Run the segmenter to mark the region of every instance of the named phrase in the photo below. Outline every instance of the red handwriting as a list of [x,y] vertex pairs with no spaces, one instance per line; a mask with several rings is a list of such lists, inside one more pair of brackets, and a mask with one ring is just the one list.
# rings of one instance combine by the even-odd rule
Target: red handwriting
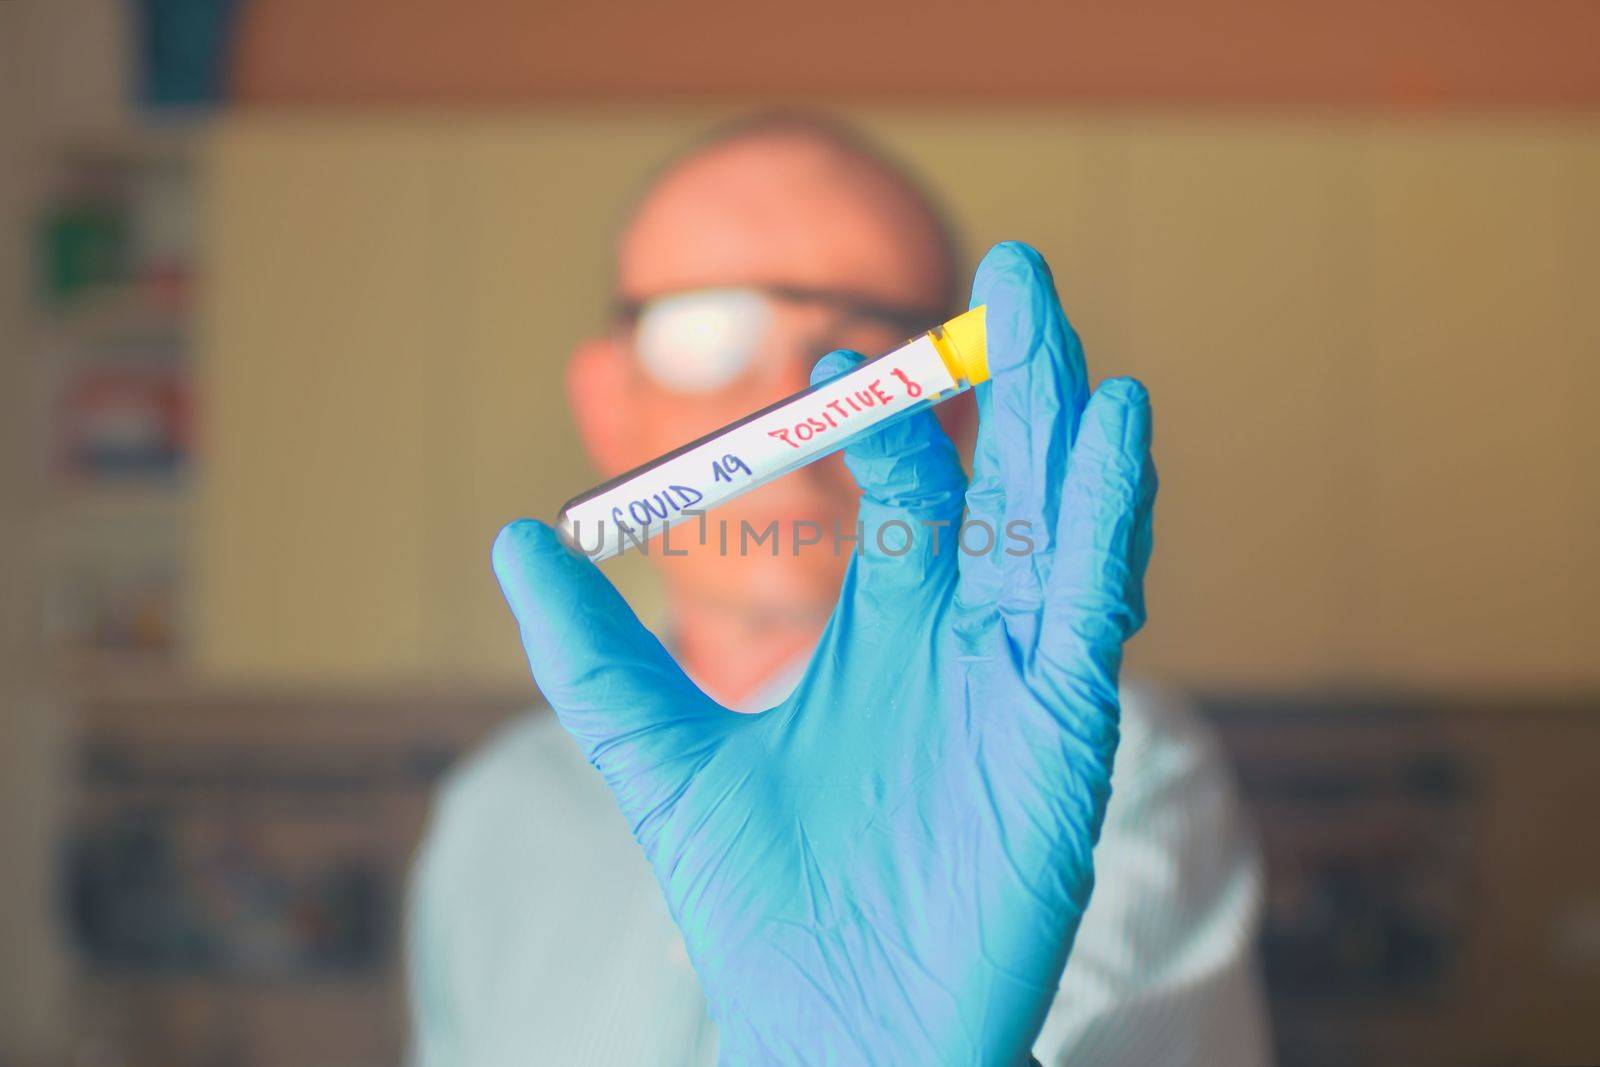
[[923,387],[909,377],[903,369],[895,368],[891,371],[906,387],[907,396],[914,398],[921,396],[923,392]]
[[[855,415],[874,408],[886,406],[899,399],[885,390],[881,379],[874,379],[863,388],[826,402],[814,414],[801,419],[789,426],[767,431],[768,435],[796,449],[817,436],[831,432]],[[892,372],[908,384],[908,395],[915,397],[922,392],[921,386],[911,381],[899,369]]]

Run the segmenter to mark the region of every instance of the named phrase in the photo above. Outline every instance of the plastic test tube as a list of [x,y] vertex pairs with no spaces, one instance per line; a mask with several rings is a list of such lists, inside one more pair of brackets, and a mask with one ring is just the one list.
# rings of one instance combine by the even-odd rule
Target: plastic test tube
[[979,306],[852,370],[793,395],[704,436],[570,500],[561,510],[557,525],[568,543],[597,562],[615,556],[762,484],[834,452],[887,421],[954,397],[988,378],[984,306]]

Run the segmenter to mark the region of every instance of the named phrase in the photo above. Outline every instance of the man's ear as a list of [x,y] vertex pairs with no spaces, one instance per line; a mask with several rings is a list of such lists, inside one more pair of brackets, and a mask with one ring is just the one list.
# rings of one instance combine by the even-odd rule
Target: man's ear
[[628,428],[631,423],[633,390],[628,380],[629,368],[623,354],[610,338],[596,338],[579,345],[569,362],[566,377],[568,397],[581,438],[592,461],[605,477],[609,478],[628,470],[632,444]]

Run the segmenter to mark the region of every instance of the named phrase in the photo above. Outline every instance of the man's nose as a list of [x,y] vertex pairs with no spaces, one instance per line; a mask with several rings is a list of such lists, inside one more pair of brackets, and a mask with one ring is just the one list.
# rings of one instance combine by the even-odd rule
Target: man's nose
[[825,355],[827,351],[812,351],[807,347],[796,347],[791,357],[783,361],[778,376],[778,390],[768,401],[775,402],[809,387],[811,370],[816,363]]

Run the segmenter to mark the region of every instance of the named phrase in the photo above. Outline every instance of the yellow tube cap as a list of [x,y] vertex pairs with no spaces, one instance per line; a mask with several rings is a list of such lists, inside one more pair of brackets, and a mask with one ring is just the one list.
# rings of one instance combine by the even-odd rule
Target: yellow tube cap
[[948,321],[933,331],[936,340],[943,342],[941,347],[947,359],[955,364],[951,369],[974,385],[989,380],[986,338],[986,306],[980,305]]

